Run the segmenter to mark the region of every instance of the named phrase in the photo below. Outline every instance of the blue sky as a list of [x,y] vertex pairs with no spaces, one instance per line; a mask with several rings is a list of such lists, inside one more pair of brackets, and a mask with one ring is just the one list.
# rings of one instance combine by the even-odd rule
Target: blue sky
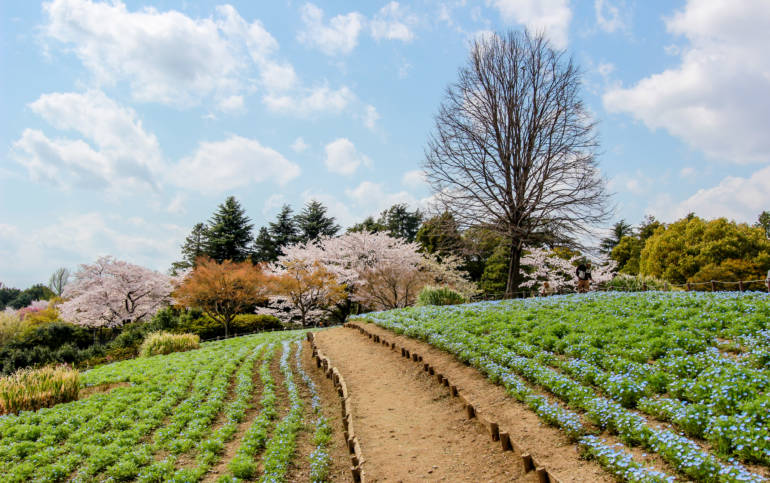
[[400,201],[420,208],[431,194],[419,175],[424,146],[445,88],[466,60],[469,42],[485,32],[524,28],[545,31],[556,47],[566,49],[583,71],[585,101],[598,122],[601,142],[600,167],[614,196],[615,216],[637,224],[647,213],[669,222],[687,213],[752,222],[763,209],[770,209],[770,60],[765,51],[770,39],[770,5],[764,0],[720,1],[528,0],[381,2],[234,2],[57,0],[50,2],[3,2],[0,6],[0,248],[0,283],[21,287],[45,280],[59,266],[74,268],[106,254],[163,271],[178,257],[180,244],[195,222],[204,221],[229,194],[238,197],[256,226],[265,225],[285,202],[298,209],[311,198],[323,201],[344,227]]

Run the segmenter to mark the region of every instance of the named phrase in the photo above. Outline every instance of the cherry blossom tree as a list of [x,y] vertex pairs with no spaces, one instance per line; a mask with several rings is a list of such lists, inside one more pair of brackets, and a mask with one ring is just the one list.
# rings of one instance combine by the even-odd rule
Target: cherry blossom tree
[[67,284],[63,293],[64,302],[60,305],[60,314],[63,319],[82,326],[93,328],[108,328],[119,327],[127,323],[148,320],[162,307],[169,304],[171,299],[170,295],[174,287],[173,278],[158,272],[107,256],[99,258],[94,264],[81,265],[72,282]]
[[[299,313],[303,327],[308,326],[308,314],[312,311],[325,307],[333,306],[342,301],[346,297],[345,286],[339,283],[334,274],[323,264],[318,260],[309,261],[304,259],[297,258],[284,261],[281,271],[273,277],[271,284],[274,293],[286,296]],[[314,325],[318,326],[318,319],[314,319]]]
[[403,307],[414,304],[420,289],[427,284],[440,284],[449,285],[465,294],[473,290],[472,285],[463,277],[458,269],[460,262],[450,257],[440,262],[434,257],[420,254],[418,244],[399,238],[395,238],[386,233],[353,232],[338,237],[321,239],[314,243],[292,245],[286,248],[276,264],[280,267],[293,260],[319,261],[336,277],[338,282],[347,286],[350,299],[372,309],[387,309]]
[[[571,292],[577,290],[577,279],[575,275],[575,268],[583,257],[579,255],[574,256],[569,259],[565,259],[559,256],[554,252],[540,248],[527,247],[520,264],[528,269],[523,275],[525,281],[521,283],[521,287],[533,289],[536,285],[540,287],[542,292]],[[592,267],[592,277],[591,284],[593,288],[597,288],[614,277],[618,265],[612,260],[604,260]],[[547,282],[548,290],[542,290]]]

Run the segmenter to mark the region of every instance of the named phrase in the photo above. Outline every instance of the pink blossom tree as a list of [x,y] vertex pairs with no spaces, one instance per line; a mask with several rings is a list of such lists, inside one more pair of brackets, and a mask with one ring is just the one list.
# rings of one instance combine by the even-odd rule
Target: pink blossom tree
[[174,286],[174,279],[159,272],[110,257],[101,257],[93,264],[81,265],[72,282],[66,285],[63,295],[64,301],[59,308],[63,319],[82,326],[93,328],[106,328],[119,327],[127,323],[148,320],[162,307],[169,304]]
[[[541,293],[554,292],[571,292],[577,290],[577,279],[575,275],[575,268],[583,257],[579,255],[566,259],[559,257],[555,252],[539,248],[527,247],[521,261],[521,265],[528,268],[527,272],[523,273],[524,282],[519,286],[529,288],[540,287]],[[592,267],[592,276],[591,284],[594,289],[612,279],[615,275],[617,264],[611,260],[604,260]],[[547,282],[548,290],[542,290]]]

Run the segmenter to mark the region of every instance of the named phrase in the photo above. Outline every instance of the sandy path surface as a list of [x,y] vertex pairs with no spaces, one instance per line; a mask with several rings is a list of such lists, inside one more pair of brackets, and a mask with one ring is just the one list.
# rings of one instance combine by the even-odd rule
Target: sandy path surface
[[368,481],[455,481],[496,482],[513,481],[532,482],[537,481],[534,473],[525,474],[519,458],[510,452],[503,452],[499,443],[492,442],[488,433],[476,422],[468,420],[457,398],[452,398],[445,387],[439,385],[434,377],[430,377],[415,363],[408,361],[395,352],[381,345],[372,343],[356,331],[342,327],[318,332],[315,338],[320,349],[341,373],[351,394],[354,422],[365,461],[363,467]]
[[[354,322],[368,331],[420,355],[462,391],[480,412],[499,423],[501,431],[508,432],[512,441],[519,445],[524,451],[530,454],[562,483],[605,482],[616,481],[594,461],[587,461],[579,457],[577,449],[560,430],[543,424],[535,413],[523,404],[508,396],[503,388],[492,383],[474,368],[464,364],[448,353],[417,340],[396,334],[370,323]],[[357,330],[348,328],[339,328],[340,332],[349,341],[361,341],[367,344],[367,351],[389,351],[380,344],[375,343]],[[392,357],[399,359],[402,363],[417,366],[417,363],[408,362],[397,353],[393,352]],[[511,459],[517,459],[520,454],[507,453]]]

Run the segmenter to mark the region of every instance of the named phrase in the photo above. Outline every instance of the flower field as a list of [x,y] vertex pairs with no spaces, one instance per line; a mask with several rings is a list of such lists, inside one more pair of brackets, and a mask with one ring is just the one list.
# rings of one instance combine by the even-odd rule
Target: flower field
[[[427,306],[367,314],[360,318],[441,348],[479,369],[493,381],[503,385],[510,395],[530,407],[545,423],[558,427],[579,446],[585,456],[596,459],[604,468],[624,481],[672,481],[683,478],[698,481],[766,481],[770,472],[770,334],[770,298],[766,294],[646,292],[573,295],[439,307]],[[639,447],[646,453],[658,455],[662,462],[653,467],[635,457],[629,447]]]
[[[112,385],[110,392],[96,392],[84,399],[44,409],[0,417],[0,472],[3,481],[130,481],[153,482],[166,481],[193,482],[211,478],[210,470],[219,464],[218,481],[285,481],[289,465],[295,456],[294,443],[303,424],[305,402],[300,398],[297,386],[310,380],[300,364],[301,338],[305,331],[267,333],[202,344],[200,349],[160,356],[144,357],[103,366],[81,374],[83,387]],[[322,482],[329,462],[324,450],[328,429],[314,397],[308,424],[317,449],[300,464],[313,469]],[[229,444],[237,448],[229,461],[223,461],[224,447]],[[271,364],[277,360],[281,370],[271,372]],[[250,408],[255,416],[245,418]]]

